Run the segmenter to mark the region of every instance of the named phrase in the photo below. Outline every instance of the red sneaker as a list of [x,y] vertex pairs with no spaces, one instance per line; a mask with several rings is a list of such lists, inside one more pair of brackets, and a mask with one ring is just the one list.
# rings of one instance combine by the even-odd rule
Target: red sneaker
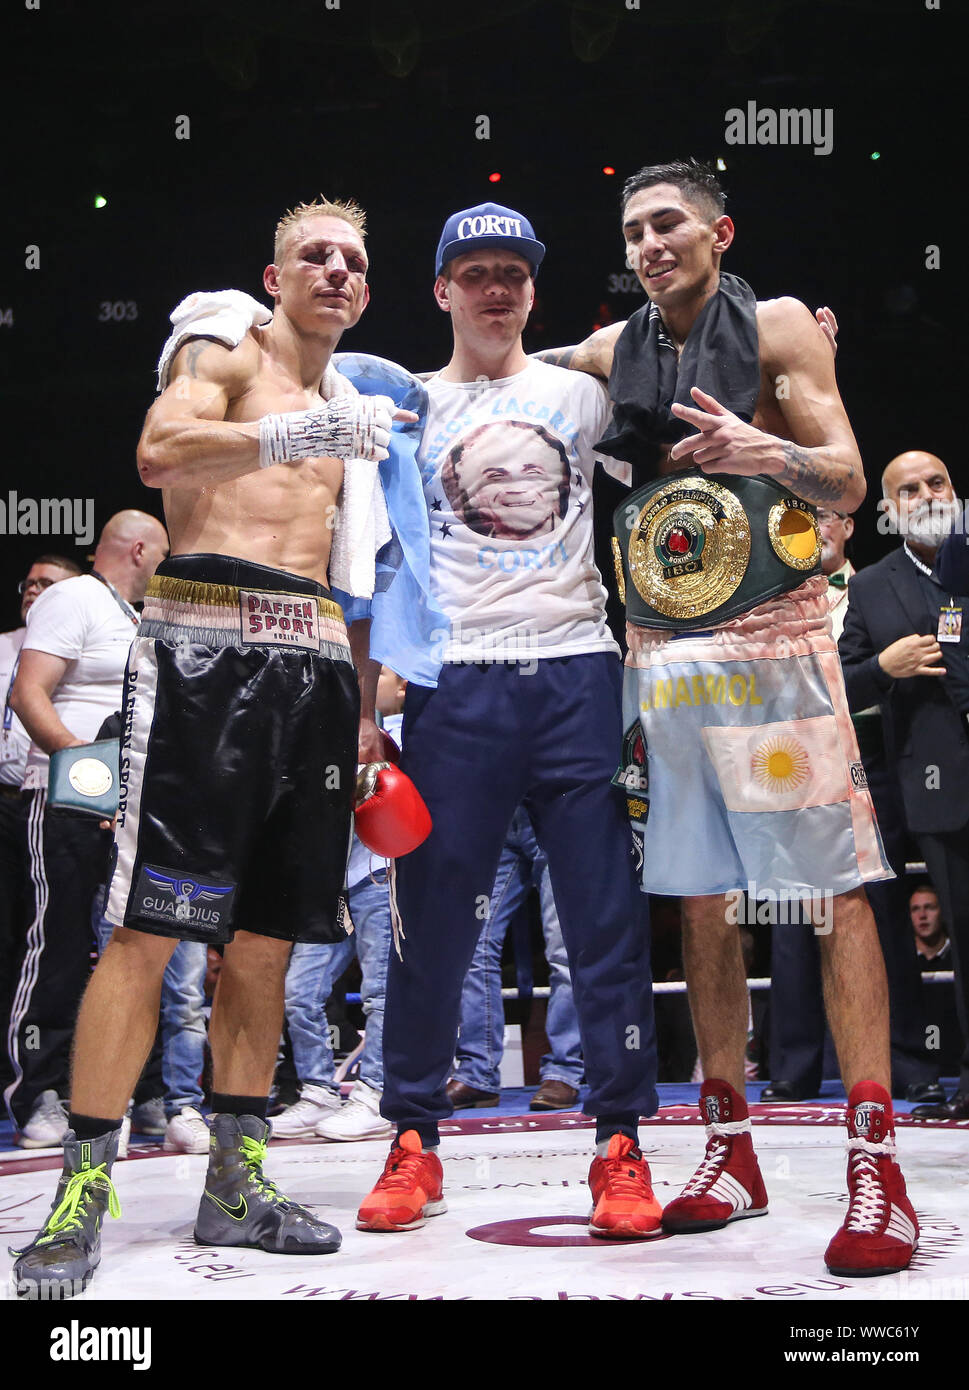
[[621,1239],[647,1239],[661,1234],[661,1207],[652,1190],[650,1170],[641,1152],[629,1136],[619,1133],[611,1136],[606,1158],[594,1157],[588,1179],[594,1206],[589,1228],[591,1234],[599,1237]]
[[853,1087],[848,1099],[847,1124],[849,1137],[847,1181],[850,1201],[845,1221],[827,1248],[824,1261],[831,1274],[860,1277],[899,1272],[907,1267],[918,1245],[919,1225],[908,1197],[903,1176],[895,1159],[892,1101],[887,1091],[875,1082],[861,1081]]
[[424,1153],[419,1133],[411,1130],[403,1133],[392,1147],[381,1178],[358,1210],[356,1229],[386,1232],[416,1229],[424,1224],[425,1218],[446,1212],[447,1208],[442,1192],[443,1178],[442,1166],[436,1153]]
[[698,1232],[718,1229],[735,1220],[767,1214],[767,1194],[753,1147],[746,1101],[726,1082],[712,1077],[702,1083],[699,1104],[706,1125],[707,1141],[704,1159],[679,1196],[666,1206],[663,1215],[663,1229],[670,1233]]

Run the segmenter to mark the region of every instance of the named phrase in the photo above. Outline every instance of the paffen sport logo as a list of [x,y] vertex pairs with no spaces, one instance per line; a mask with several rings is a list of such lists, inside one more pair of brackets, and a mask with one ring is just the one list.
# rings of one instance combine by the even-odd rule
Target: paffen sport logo
[[296,594],[240,590],[239,595],[242,641],[244,645],[287,647],[317,652],[321,651],[321,640],[317,597]]

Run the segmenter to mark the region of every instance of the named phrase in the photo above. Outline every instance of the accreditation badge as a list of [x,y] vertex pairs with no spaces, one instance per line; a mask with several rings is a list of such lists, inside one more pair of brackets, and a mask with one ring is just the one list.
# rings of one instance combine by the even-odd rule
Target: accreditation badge
[[959,643],[961,638],[962,624],[962,607],[951,605],[941,605],[939,615],[937,637],[937,642]]
[[0,732],[0,764],[16,761],[20,751],[10,729],[3,728]]

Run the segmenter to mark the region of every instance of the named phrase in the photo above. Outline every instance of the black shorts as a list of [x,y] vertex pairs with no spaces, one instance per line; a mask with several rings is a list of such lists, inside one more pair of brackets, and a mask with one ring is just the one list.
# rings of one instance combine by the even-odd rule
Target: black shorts
[[290,941],[328,942],[345,938],[341,897],[350,840],[352,794],[357,762],[359,694],[342,613],[325,588],[305,578],[230,557],[204,554],[170,558],[161,564],[150,584],[126,671],[120,797],[113,869],[105,914],[113,924],[178,939],[224,944],[239,930]]

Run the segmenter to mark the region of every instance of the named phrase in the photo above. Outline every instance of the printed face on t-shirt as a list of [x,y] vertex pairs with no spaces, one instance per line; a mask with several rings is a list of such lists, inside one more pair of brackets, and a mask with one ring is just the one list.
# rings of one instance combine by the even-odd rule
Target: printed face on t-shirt
[[545,431],[523,422],[504,422],[482,427],[448,453],[442,472],[442,483],[455,516],[475,532],[488,537],[521,540],[554,531],[561,524],[568,502],[569,463],[561,444]]

